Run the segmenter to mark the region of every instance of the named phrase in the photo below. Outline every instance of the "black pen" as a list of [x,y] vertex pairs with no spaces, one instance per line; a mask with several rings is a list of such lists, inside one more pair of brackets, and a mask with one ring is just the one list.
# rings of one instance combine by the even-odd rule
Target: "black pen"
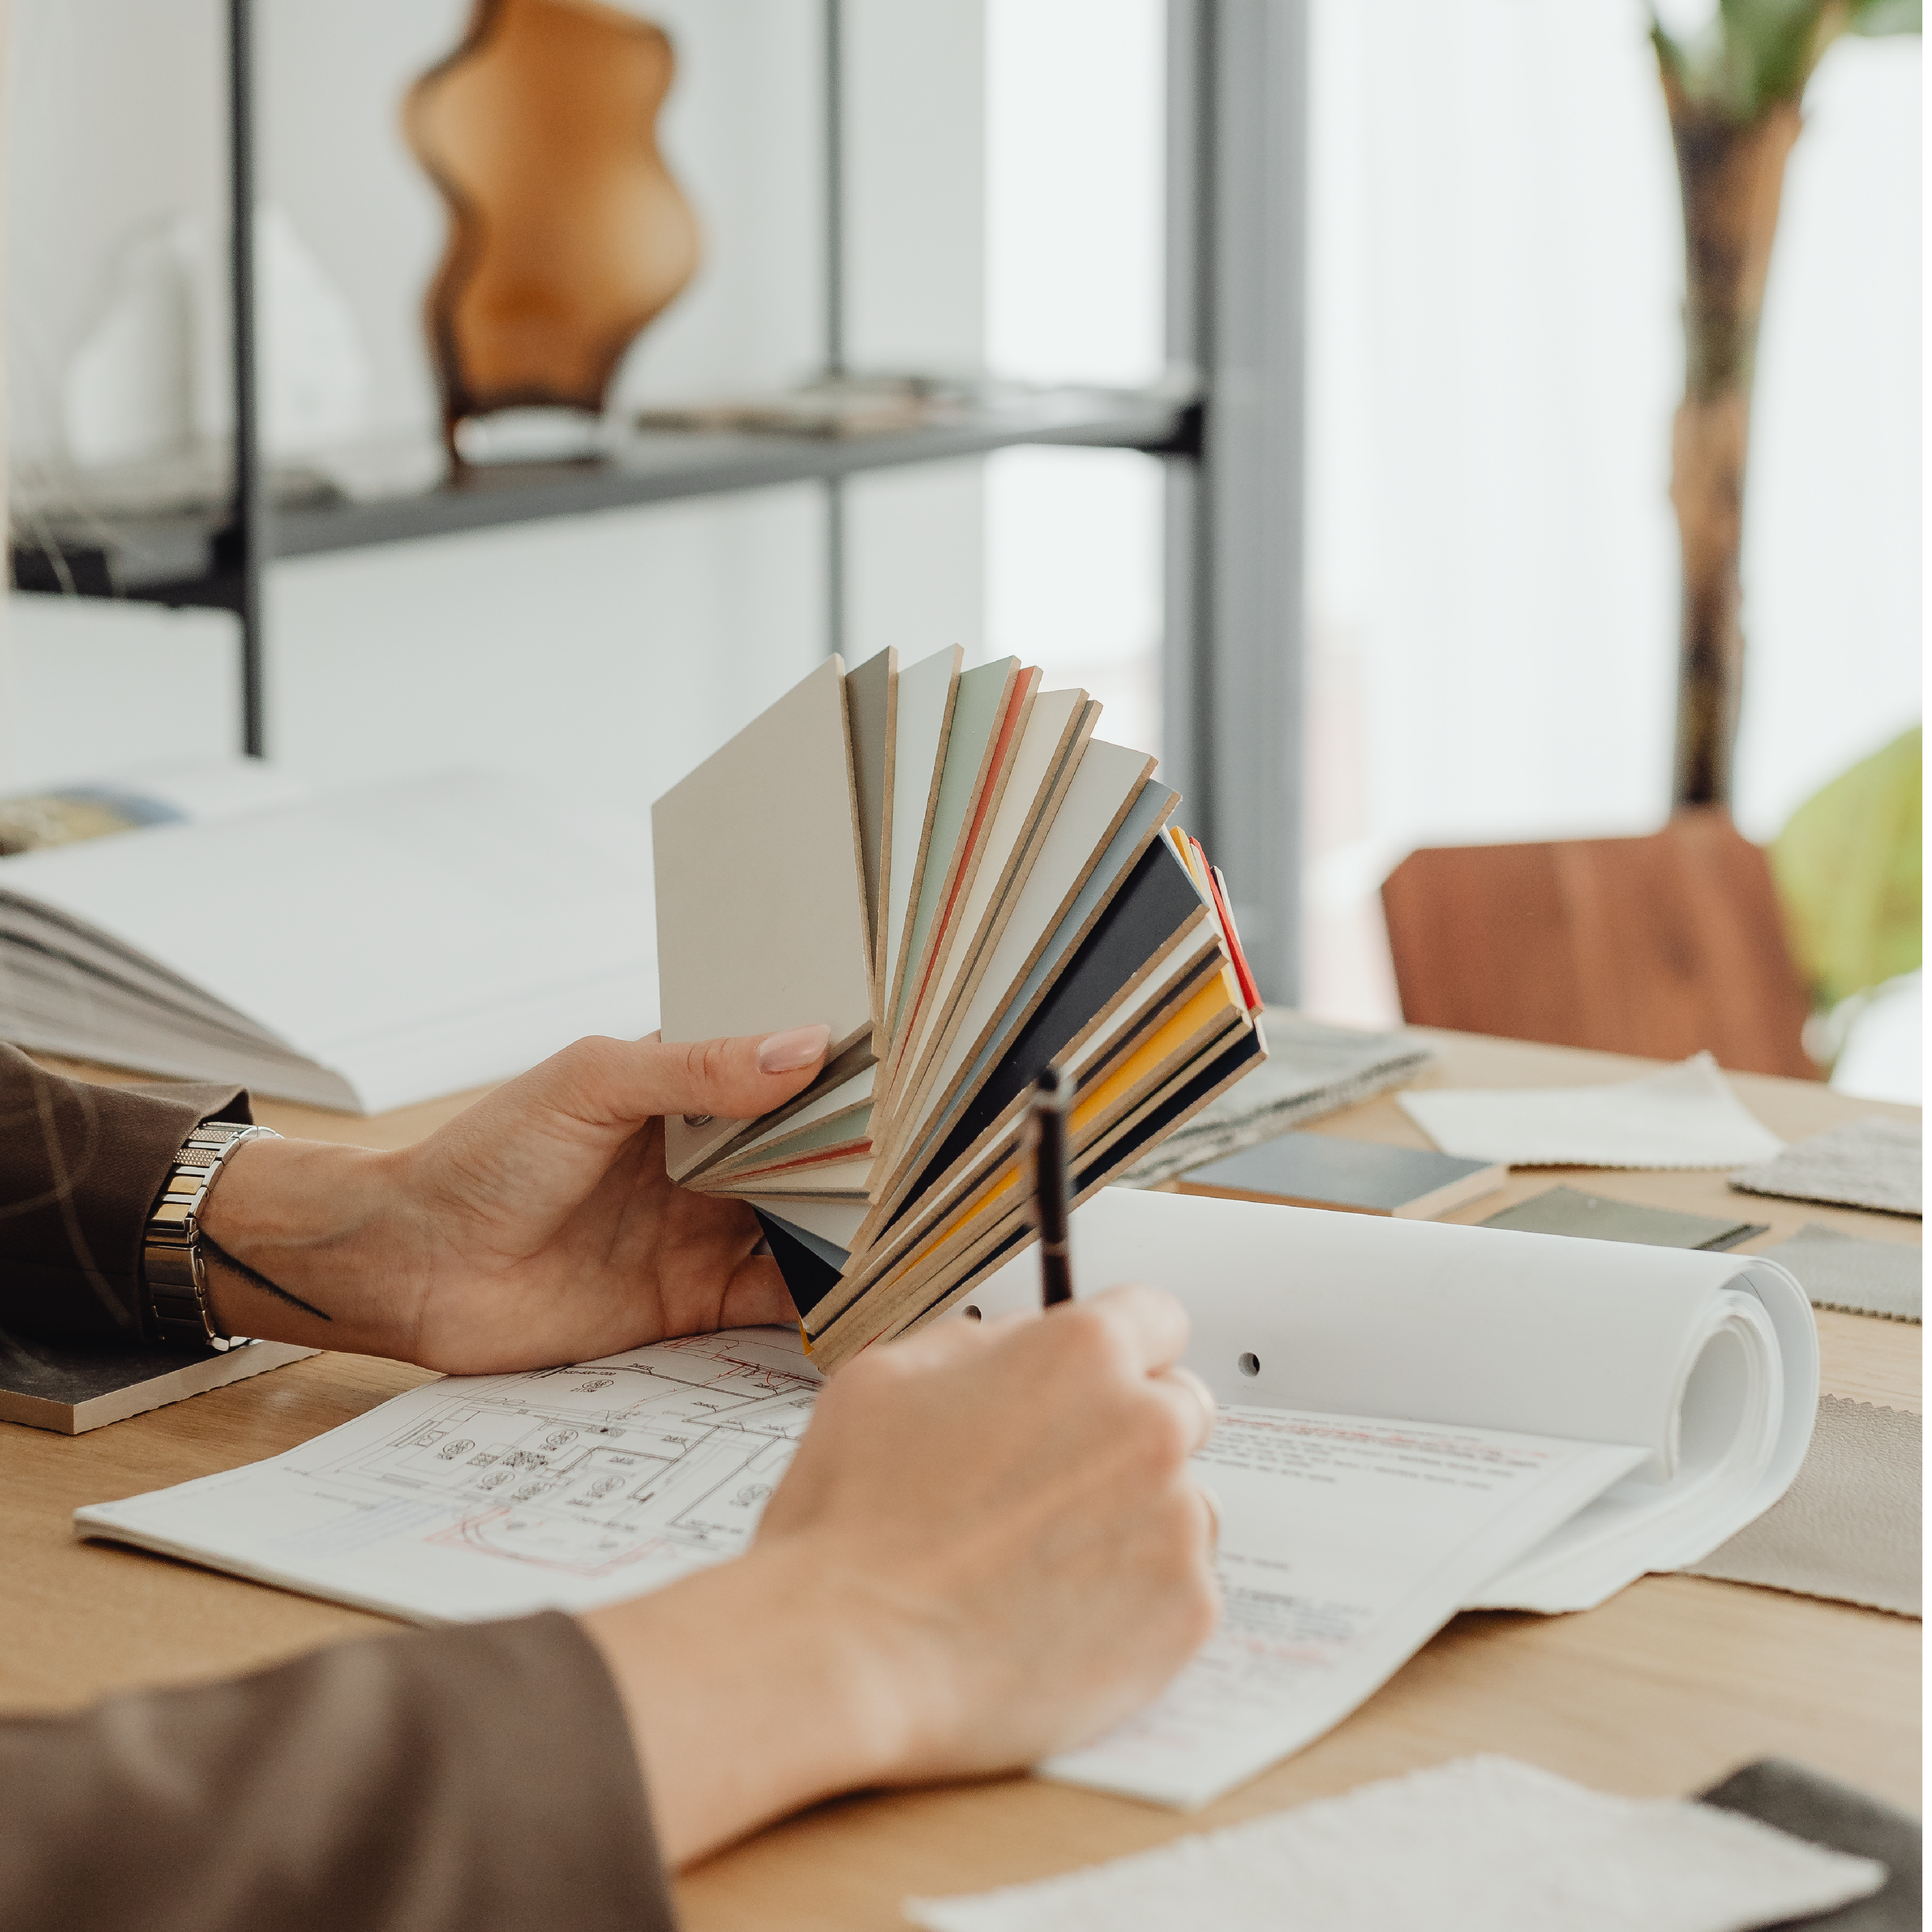
[[1050,1066],[1038,1078],[1030,1108],[1030,1130],[1034,1154],[1034,1186],[1040,1250],[1042,1306],[1049,1307],[1073,1299],[1068,1248],[1068,1191],[1065,1124],[1074,1096],[1075,1082],[1071,1073]]

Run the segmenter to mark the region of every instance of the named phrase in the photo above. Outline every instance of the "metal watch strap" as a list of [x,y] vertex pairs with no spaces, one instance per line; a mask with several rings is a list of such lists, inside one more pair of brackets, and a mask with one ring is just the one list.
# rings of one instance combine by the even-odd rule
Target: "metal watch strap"
[[210,1346],[220,1351],[244,1343],[248,1338],[224,1335],[208,1304],[200,1217],[210,1192],[235,1149],[249,1140],[280,1137],[266,1127],[218,1121],[202,1124],[192,1132],[174,1159],[163,1193],[148,1218],[143,1235],[144,1276],[149,1311],[157,1335],[168,1342]]

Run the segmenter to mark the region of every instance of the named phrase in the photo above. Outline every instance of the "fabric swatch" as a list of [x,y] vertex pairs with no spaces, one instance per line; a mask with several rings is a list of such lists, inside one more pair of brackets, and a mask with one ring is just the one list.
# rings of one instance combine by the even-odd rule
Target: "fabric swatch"
[[1744,1192],[1922,1216],[1922,1129],[1919,1124],[1875,1117],[1849,1122],[1789,1147],[1775,1157],[1730,1176],[1730,1186]]
[[1876,1860],[1888,1868],[1889,1880],[1880,1892],[1827,1913],[1786,1922],[1779,1932],[1922,1932],[1922,1832],[1918,1820],[1804,1766],[1785,1760],[1766,1759],[1744,1767],[1700,1796],[1700,1802],[1741,1813],[1812,1843]]
[[1796,1235],[1763,1252],[1763,1258],[1779,1262],[1798,1280],[1813,1305],[1916,1323],[1922,1321],[1922,1250],[1916,1246],[1864,1240],[1816,1222],[1806,1224]]
[[1744,1107],[1708,1052],[1676,1065],[1616,1084],[1568,1088],[1411,1090],[1396,1096],[1403,1110],[1447,1153],[1522,1166],[1568,1166],[1652,1169],[1721,1167],[1748,1160],[1768,1161],[1784,1144]]
[[974,1896],[906,1901],[906,1916],[928,1932],[1739,1932],[1835,1906],[1876,1892],[1886,1880],[1884,1864],[1816,1846],[1738,1814],[1681,1799],[1635,1799],[1596,1792],[1532,1766],[1496,1756],[1456,1761],[1082,1871]]
[[1270,1056],[1168,1137],[1157,1149],[1116,1180],[1114,1184],[1144,1188],[1278,1136],[1304,1123],[1342,1109],[1413,1076],[1435,1058],[1434,1049],[1416,1036],[1402,1032],[1378,1033],[1334,1026],[1306,1018],[1288,1007],[1270,1006],[1263,1016]]
[[1599,1197],[1559,1185],[1487,1217],[1479,1226],[1660,1246],[1724,1252],[1766,1232],[1768,1225],[1730,1220]]
[[1685,1568],[1688,1574],[1841,1600],[1918,1618],[1922,1614],[1922,1418],[1916,1414],[1827,1395],[1821,1398],[1816,1427],[1804,1465],[1790,1489],[1769,1510],[1702,1560]]

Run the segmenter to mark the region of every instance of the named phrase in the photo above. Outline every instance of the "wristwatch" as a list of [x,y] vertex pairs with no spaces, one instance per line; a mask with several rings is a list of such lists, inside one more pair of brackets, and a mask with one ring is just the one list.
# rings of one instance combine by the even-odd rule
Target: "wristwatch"
[[235,1150],[248,1140],[280,1137],[268,1128],[214,1120],[195,1127],[175,1158],[161,1196],[147,1220],[143,1235],[144,1276],[151,1325],[160,1340],[170,1342],[211,1346],[219,1352],[244,1344],[248,1338],[224,1334],[208,1304],[200,1216],[213,1186]]

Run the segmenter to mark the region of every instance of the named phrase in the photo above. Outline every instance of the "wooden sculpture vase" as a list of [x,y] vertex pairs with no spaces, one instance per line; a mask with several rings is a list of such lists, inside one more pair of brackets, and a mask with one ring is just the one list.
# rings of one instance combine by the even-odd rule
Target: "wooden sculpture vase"
[[658,150],[655,120],[674,74],[671,44],[658,27],[593,0],[478,0],[464,42],[412,86],[404,110],[407,139],[449,206],[449,241],[426,298],[426,320],[450,438],[464,418],[509,406],[552,404],[598,412],[617,364],[632,340],[688,283],[700,258],[697,221]]

